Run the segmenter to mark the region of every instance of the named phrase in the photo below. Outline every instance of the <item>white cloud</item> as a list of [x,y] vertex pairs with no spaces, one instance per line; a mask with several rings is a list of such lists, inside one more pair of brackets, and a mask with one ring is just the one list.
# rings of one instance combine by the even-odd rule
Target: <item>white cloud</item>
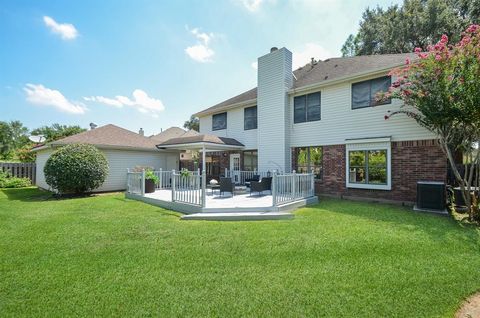
[[47,88],[40,84],[37,85],[33,84],[26,84],[24,90],[27,95],[26,100],[31,103],[39,105],[52,106],[56,108],[61,111],[73,114],[83,114],[86,112],[87,108],[81,103],[70,101],[63,95],[60,91]]
[[43,20],[45,24],[52,32],[60,35],[62,39],[67,40],[71,40],[75,39],[78,35],[78,31],[77,30],[73,24],[65,23],[58,23],[52,18],[48,16],[43,16]]
[[[292,66],[293,70],[295,70],[302,66],[306,65],[306,64],[311,62],[312,56],[316,60],[324,60],[330,58],[334,56],[330,51],[315,43],[309,42],[304,45],[303,47],[298,50],[293,50],[292,55]],[[251,63],[251,67],[255,70],[258,70],[258,62],[256,61]]]
[[191,58],[196,61],[202,63],[211,62],[213,57],[215,53],[213,49],[210,47],[210,43],[215,34],[211,33],[206,33],[202,32],[197,28],[189,30],[187,25],[187,30],[196,37],[197,41],[195,45],[190,46],[185,49],[186,54]]
[[258,11],[263,1],[264,0],[242,0],[241,2],[246,9],[251,12],[255,12]]
[[161,100],[150,97],[146,92],[140,89],[137,89],[133,91],[132,95],[133,99],[128,97],[119,95],[112,98],[102,96],[98,96],[84,97],[85,101],[95,102],[103,104],[110,106],[121,108],[125,106],[129,106],[135,108],[140,112],[146,114],[152,114],[156,118],[158,117],[158,113],[163,111],[165,108]]
[[292,66],[294,70],[310,62],[313,56],[316,60],[324,60],[330,58],[334,56],[330,51],[319,45],[315,43],[310,42],[305,44],[302,48],[293,51],[293,57]]
[[111,106],[117,107],[119,108],[123,107],[123,104],[119,101],[116,99],[107,98],[102,96],[93,96],[89,97],[84,97],[84,100],[93,102],[97,102]]

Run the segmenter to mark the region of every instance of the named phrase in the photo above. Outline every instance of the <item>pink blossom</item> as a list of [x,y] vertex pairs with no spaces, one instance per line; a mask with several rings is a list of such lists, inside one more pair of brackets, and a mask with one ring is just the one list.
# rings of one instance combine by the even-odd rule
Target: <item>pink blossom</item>
[[448,41],[448,36],[444,34],[443,34],[441,38],[440,42],[446,44]]
[[435,60],[440,61],[442,58],[438,53],[435,57]]
[[480,26],[478,25],[473,24],[471,25],[467,28],[466,32],[473,33],[477,31],[479,28],[480,30]]
[[409,61],[411,60],[407,57],[405,61],[405,64],[408,65],[409,65],[411,61]]
[[420,47],[416,47],[414,50],[415,53],[419,53],[423,51],[422,50]]

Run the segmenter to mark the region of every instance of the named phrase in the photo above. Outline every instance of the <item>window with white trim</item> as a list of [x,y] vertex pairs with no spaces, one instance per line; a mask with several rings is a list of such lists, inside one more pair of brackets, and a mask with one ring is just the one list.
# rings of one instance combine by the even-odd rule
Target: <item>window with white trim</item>
[[367,142],[370,140],[363,140],[347,142],[346,151],[347,161],[346,159],[347,187],[352,188],[361,188],[370,189],[391,190],[391,148],[389,138],[387,141],[383,140],[380,142]]
[[216,114],[212,116],[212,130],[219,130],[226,129],[227,127],[227,113],[226,112],[222,113]]

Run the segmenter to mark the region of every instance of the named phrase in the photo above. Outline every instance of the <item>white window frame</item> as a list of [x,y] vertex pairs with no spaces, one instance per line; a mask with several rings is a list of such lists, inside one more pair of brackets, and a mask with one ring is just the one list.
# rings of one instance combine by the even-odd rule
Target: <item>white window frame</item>
[[[383,190],[391,190],[391,181],[392,177],[391,172],[391,137],[383,137],[381,138],[374,138],[354,139],[346,140],[346,152],[345,156],[346,160],[346,187],[349,188],[370,189]],[[349,164],[350,163],[349,156],[349,151],[366,151],[368,150],[386,150],[387,156],[387,184],[374,184],[352,183],[349,180],[349,173],[350,169]]]

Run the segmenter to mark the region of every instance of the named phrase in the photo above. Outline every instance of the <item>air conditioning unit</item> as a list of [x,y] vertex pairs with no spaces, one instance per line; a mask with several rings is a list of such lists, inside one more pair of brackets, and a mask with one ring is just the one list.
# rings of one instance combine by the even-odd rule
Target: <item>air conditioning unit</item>
[[418,211],[423,211],[441,213],[446,213],[446,186],[444,182],[423,181],[419,181],[417,184],[417,201],[414,209]]

